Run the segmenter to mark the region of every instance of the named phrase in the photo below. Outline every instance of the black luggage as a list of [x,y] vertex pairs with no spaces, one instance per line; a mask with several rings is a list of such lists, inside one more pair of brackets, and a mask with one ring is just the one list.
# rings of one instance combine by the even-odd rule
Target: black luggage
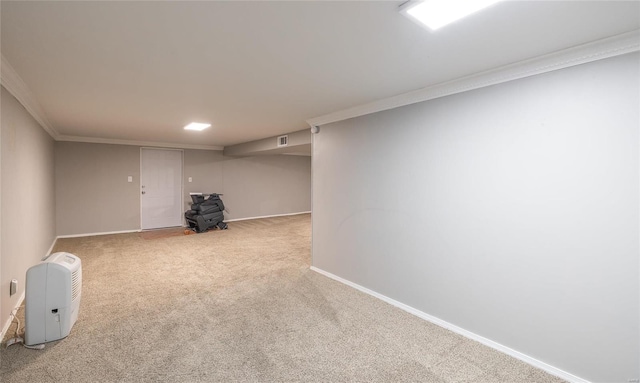
[[220,229],[227,229],[227,224],[223,222],[224,218],[224,204],[220,198],[220,194],[213,193],[211,194],[203,194],[191,195],[193,203],[191,206],[191,210],[185,211],[185,219],[190,228],[199,233],[217,227]]
[[218,194],[209,194],[205,200],[205,195],[191,195],[193,203],[191,206],[191,210],[199,211],[203,214],[209,212],[224,211],[224,205]]

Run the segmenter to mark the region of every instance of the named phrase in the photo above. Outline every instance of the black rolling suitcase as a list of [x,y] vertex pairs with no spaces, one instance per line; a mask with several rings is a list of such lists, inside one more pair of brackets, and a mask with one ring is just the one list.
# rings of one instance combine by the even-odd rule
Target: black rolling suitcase
[[189,228],[199,233],[218,227],[220,229],[227,229],[227,224],[223,222],[224,218],[224,204],[220,198],[220,194],[213,193],[211,194],[201,194],[191,195],[192,201],[191,210],[185,211],[185,218]]

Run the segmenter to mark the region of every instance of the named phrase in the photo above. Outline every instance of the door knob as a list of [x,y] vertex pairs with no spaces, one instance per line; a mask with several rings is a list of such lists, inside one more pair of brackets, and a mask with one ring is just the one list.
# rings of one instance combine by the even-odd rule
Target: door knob
[[142,194],[146,194],[146,192],[144,191],[142,191]]

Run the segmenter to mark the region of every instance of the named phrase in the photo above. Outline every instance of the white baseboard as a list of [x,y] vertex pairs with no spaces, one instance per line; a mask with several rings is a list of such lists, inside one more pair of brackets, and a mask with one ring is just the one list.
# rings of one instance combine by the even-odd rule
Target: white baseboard
[[349,286],[383,301],[425,320],[470,339],[478,342],[517,359],[567,381],[575,383],[589,383],[589,381],[538,360],[520,352],[464,329],[414,308],[347,280],[311,265],[310,269],[318,273]]
[[131,230],[117,231],[107,232],[87,233],[79,234],[67,235],[63,235],[57,236],[57,239],[64,238],[76,238],[81,237],[98,236],[116,234],[132,233],[141,232],[140,228],[135,230]]
[[25,296],[25,292],[23,290],[23,292],[18,300],[17,304],[15,306],[11,311],[11,313],[8,319],[2,328],[2,330],[0,334],[0,341],[1,343],[4,339],[5,335],[12,323],[16,312],[17,312],[17,310],[21,305],[24,300]]
[[51,253],[57,241],[58,237],[56,237],[52,242],[52,243],[50,247],[47,251],[43,258],[41,259],[43,260],[48,257]]
[[302,212],[299,212],[282,214],[272,215],[262,216],[250,217],[225,220],[225,222],[231,222],[249,220],[267,218],[298,215],[311,213],[311,211],[306,211]]
[[[134,233],[141,232],[144,230],[138,229],[134,230],[130,230],[118,231],[106,232],[88,233],[68,235],[63,235],[57,236],[56,240],[62,238],[74,238],[106,235],[117,234]],[[305,211],[299,212],[282,214],[261,216],[241,218],[226,220],[223,222],[230,222],[247,220],[278,217],[298,215],[311,213],[311,211]],[[55,241],[49,251],[49,254],[55,244]],[[189,226],[183,223],[183,227],[187,227]]]

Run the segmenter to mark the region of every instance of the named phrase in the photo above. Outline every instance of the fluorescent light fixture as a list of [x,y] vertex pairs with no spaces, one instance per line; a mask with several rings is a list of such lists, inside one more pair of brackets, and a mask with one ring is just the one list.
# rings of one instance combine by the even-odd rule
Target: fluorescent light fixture
[[203,123],[202,123],[193,122],[184,127],[185,130],[190,130],[201,131],[211,126],[211,124]]
[[410,1],[402,5],[400,11],[403,14],[433,30],[435,30],[496,3],[502,0],[425,0],[423,1]]

